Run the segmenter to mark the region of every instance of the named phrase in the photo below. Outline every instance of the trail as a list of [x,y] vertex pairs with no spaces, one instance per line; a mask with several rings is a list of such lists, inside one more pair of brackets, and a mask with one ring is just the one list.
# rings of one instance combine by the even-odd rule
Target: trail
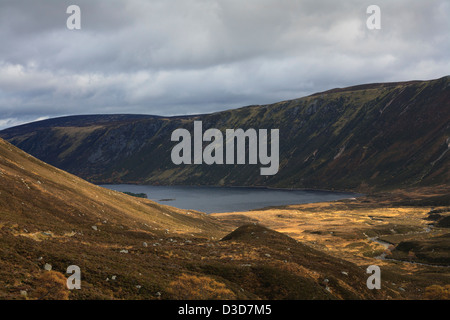
[[[363,233],[367,238],[369,240],[373,242],[375,242],[381,245],[385,248],[385,251],[380,255],[374,258],[387,261],[391,261],[405,263],[422,266],[440,268],[450,268],[450,266],[440,265],[435,265],[423,263],[394,259],[390,258],[386,258],[387,252],[387,251],[392,244],[378,239],[378,237],[370,237]],[[428,228],[427,230],[422,232],[417,232],[420,233],[426,233],[431,231]]]

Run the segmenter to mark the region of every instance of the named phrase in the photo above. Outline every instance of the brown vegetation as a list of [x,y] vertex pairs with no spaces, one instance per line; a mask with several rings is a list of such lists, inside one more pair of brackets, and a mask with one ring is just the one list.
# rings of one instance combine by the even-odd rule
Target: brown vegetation
[[441,286],[437,285],[433,285],[426,288],[425,297],[426,299],[435,300],[450,300],[450,285]]
[[69,291],[66,285],[66,278],[62,273],[53,271],[43,271],[39,276],[35,284],[37,288],[33,293],[33,298],[40,300],[69,300]]
[[167,291],[173,299],[188,300],[222,300],[235,299],[236,295],[231,290],[227,289],[225,284],[218,282],[210,277],[204,276],[189,275],[184,273],[169,284]]

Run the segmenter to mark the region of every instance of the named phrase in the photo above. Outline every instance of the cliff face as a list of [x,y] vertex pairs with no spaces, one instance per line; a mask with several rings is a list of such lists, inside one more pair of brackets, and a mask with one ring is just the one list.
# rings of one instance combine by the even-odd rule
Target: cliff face
[[[150,116],[118,115],[78,116],[52,119],[7,129],[0,132],[0,136],[27,152],[48,163],[96,183],[200,184],[205,185],[235,185],[338,189],[365,191],[369,189],[384,189],[407,186],[448,184],[450,180],[449,160],[450,136],[450,76],[438,80],[364,85],[342,89],[336,89],[302,98],[268,105],[252,106],[205,115],[166,118]],[[278,173],[273,176],[260,176],[260,165],[174,165],[171,160],[171,150],[177,142],[171,142],[171,133],[178,128],[185,128],[192,132],[195,119],[203,122],[203,131],[209,128],[228,129],[279,129],[280,139],[280,165]]]

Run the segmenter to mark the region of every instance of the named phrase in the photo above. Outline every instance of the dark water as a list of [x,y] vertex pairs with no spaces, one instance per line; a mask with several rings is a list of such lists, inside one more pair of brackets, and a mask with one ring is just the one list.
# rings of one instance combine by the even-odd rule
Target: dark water
[[133,185],[122,184],[118,185],[102,185],[102,187],[122,192],[143,193],[147,194],[148,199],[154,200],[160,203],[188,210],[190,209],[210,213],[244,211],[271,206],[276,206],[337,200],[341,199],[354,197],[359,195],[352,193],[343,193],[323,191],[309,191],[254,188],[240,187],[176,186],[163,186]]

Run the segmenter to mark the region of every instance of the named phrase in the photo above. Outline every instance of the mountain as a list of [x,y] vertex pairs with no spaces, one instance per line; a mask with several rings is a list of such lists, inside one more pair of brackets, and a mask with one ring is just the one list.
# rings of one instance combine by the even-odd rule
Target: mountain
[[[267,105],[256,105],[211,114],[177,117],[162,117],[139,115],[106,115],[74,116],[46,120],[7,129],[0,132],[1,137],[43,161],[95,183],[181,184],[190,185],[228,185],[286,187],[366,191],[414,186],[446,185],[450,180],[450,75],[437,80],[371,84],[331,90],[298,99]],[[174,165],[171,160],[171,150],[177,142],[171,142],[171,133],[178,128],[187,128],[192,134],[194,121],[202,121],[204,131],[209,128],[226,129],[279,129],[280,141],[280,164],[278,174],[271,176],[260,176],[260,165]]]
[[[383,292],[367,290],[365,269],[354,264],[311,248],[285,235],[255,224],[245,225],[233,231],[219,220],[198,212],[188,212],[99,187],[42,162],[0,139],[0,299],[271,299],[383,299],[389,296],[401,298],[401,293],[385,281],[386,288]],[[81,289],[69,291],[66,286],[66,271],[69,265],[77,265],[81,271]]]

